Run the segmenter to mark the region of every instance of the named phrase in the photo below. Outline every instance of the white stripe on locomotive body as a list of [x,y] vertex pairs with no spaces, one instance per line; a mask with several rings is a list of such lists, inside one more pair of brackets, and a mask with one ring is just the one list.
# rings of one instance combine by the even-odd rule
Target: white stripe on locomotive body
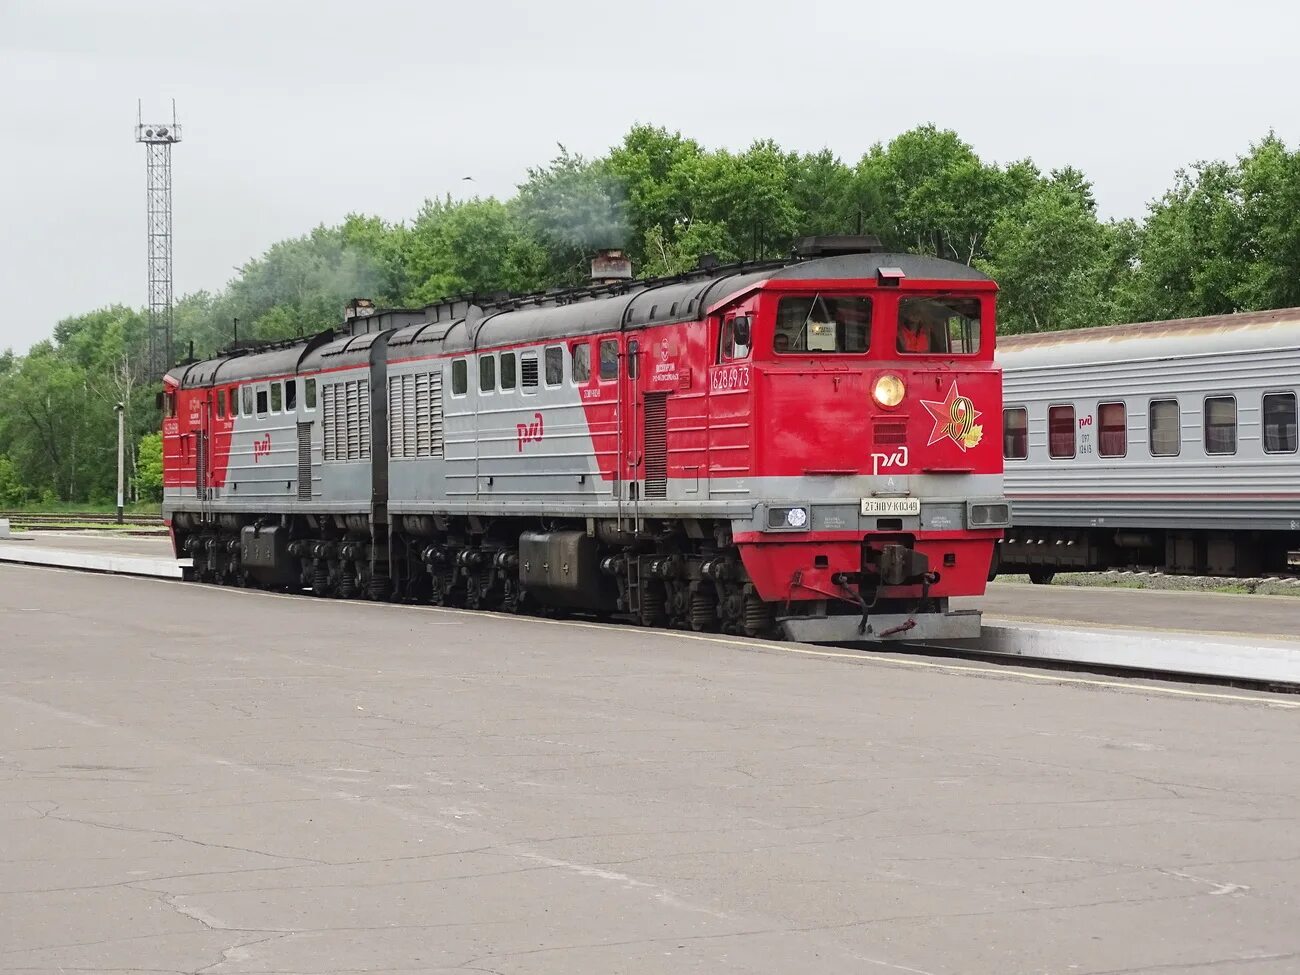
[[[1059,342],[1047,335],[1002,339],[997,357],[1004,370],[1004,407],[1028,409],[1028,459],[1005,461],[1006,495],[1013,501],[1013,523],[1019,526],[1291,530],[1300,529],[1300,454],[1265,451],[1262,426],[1262,397],[1272,393],[1300,395],[1300,308],[1275,312],[1061,333]],[[1236,453],[1211,455],[1205,448],[1204,399],[1216,396],[1234,396],[1237,416]],[[1126,455],[1120,458],[1097,453],[1097,433],[1078,429],[1077,423],[1090,417],[1095,432],[1099,404],[1124,403],[1126,412]],[[1181,451],[1175,456],[1152,456],[1149,443],[1149,404],[1154,400],[1178,400]],[[1052,459],[1048,447],[1048,409],[1054,406],[1074,406],[1078,443],[1089,432],[1092,453],[1077,452],[1074,458]]]

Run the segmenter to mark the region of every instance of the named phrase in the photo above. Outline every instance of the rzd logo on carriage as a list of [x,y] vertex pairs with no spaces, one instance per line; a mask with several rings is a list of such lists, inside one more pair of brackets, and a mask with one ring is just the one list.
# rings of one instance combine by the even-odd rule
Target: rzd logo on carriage
[[540,442],[544,434],[544,426],[543,417],[540,412],[535,412],[533,422],[516,424],[518,452],[522,452],[525,444],[532,442]]
[[983,414],[976,411],[970,398],[961,395],[955,379],[944,401],[921,401],[922,405],[931,415],[935,422],[927,446],[932,445],[946,438],[951,439],[963,452],[978,445],[982,439],[982,426],[974,422]]
[[253,440],[253,455],[255,463],[259,463],[262,457],[269,456],[271,449],[271,438],[268,433],[261,438]]

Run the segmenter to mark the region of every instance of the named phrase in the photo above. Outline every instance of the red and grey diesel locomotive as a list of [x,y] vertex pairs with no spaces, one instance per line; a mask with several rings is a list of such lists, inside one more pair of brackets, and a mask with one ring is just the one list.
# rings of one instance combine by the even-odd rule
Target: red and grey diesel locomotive
[[509,611],[574,612],[641,623],[820,642],[978,636],[980,614],[949,610],[950,597],[982,595],[1009,510],[1002,496],[1001,381],[993,355],[995,283],[973,268],[929,257],[880,253],[869,238],[811,238],[788,261],[709,267],[670,279],[636,280],[617,253],[598,260],[600,283],[578,290],[490,300],[451,300],[419,310],[374,311],[355,301],[343,327],[299,341],[239,350],[172,369],[164,386],[165,514],[178,558],[189,557],[197,580]]

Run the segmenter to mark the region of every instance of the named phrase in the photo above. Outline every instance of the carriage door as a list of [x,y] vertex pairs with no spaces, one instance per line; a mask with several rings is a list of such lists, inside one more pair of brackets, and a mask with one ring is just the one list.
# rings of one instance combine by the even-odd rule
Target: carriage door
[[198,415],[195,427],[195,473],[196,496],[202,501],[206,502],[210,500],[211,467],[210,440],[212,390],[204,390],[197,400]]
[[754,450],[751,381],[752,326],[753,314],[747,308],[726,315],[718,325],[718,345],[710,368],[708,404],[710,498],[721,500],[743,497],[749,493],[746,478],[751,474]]
[[628,499],[633,502],[633,512],[639,518],[641,501],[667,499],[667,392],[647,392],[647,356],[639,339],[631,339],[627,341],[623,382],[625,391],[623,414],[626,418],[627,441],[624,452],[628,471]]

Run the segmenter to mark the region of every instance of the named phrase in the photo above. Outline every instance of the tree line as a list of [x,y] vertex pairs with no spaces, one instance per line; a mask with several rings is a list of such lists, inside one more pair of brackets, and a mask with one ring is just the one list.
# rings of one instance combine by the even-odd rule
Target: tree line
[[[1045,172],[1028,159],[1002,164],[983,160],[957,133],[928,125],[908,130],[849,164],[830,150],[797,154],[764,139],[739,152],[709,148],[674,131],[639,124],[605,155],[589,159],[561,147],[555,159],[530,170],[513,198],[429,199],[411,219],[395,223],[359,214],[278,243],[246,263],[223,290],[185,295],[175,307],[175,349],[207,355],[239,339],[276,339],[308,334],[338,323],[345,300],[368,296],[381,305],[417,307],[454,294],[535,291],[583,282],[593,249],[622,246],[642,277],[688,271],[707,253],[724,262],[783,256],[799,236],[860,231],[877,235],[889,249],[930,254],[980,267],[1000,282],[1000,331],[1011,333],[1300,306],[1300,155],[1270,133],[1233,161],[1199,162],[1175,173],[1170,189],[1149,204],[1143,219],[1100,219],[1091,183],[1071,166]],[[64,319],[25,355],[0,354],[0,508],[33,503],[107,503],[115,494],[115,402],[126,404],[132,446],[129,461],[134,494],[155,499],[161,488],[154,390],[143,379],[147,319],[140,309],[115,306]]]

